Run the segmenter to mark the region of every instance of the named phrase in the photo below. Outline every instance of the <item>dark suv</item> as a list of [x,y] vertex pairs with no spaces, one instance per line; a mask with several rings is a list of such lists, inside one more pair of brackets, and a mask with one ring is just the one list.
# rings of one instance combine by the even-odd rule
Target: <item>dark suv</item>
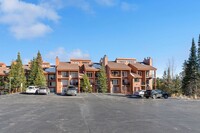
[[157,90],[146,90],[145,95],[144,93],[144,97],[148,98],[147,99],[151,97],[151,98],[155,99],[158,98],[162,98],[167,99],[169,97],[168,93],[165,92],[161,90],[155,89]]

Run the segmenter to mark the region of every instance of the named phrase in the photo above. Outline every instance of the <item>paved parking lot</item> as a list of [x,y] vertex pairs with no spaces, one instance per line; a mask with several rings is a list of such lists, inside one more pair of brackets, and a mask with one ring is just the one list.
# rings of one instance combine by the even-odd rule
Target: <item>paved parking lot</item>
[[129,98],[118,95],[113,96],[109,95],[95,94],[81,94],[77,97],[59,96],[51,94],[47,96],[43,95],[35,95],[16,94],[10,95],[0,96],[0,133],[200,133],[200,101],[193,101],[170,99],[164,100],[166,99],[141,99]]

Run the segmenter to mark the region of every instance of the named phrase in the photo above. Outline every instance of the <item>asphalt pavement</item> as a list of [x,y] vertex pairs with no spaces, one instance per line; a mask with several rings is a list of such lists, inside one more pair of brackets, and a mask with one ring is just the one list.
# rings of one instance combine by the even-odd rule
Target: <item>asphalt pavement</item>
[[149,99],[129,98],[122,95],[87,94],[80,94],[77,96],[60,96],[52,94],[48,95],[37,95],[16,94],[12,95],[0,96],[0,133],[200,133],[200,101],[190,100],[164,99]]

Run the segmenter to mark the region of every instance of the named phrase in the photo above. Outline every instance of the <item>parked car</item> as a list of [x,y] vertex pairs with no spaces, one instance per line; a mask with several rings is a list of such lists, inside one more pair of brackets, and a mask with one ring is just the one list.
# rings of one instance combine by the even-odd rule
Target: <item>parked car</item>
[[71,85],[69,86],[65,89],[64,90],[62,95],[67,95],[76,96],[77,94],[77,88],[74,86]]
[[26,88],[26,93],[29,94],[37,94],[38,92],[39,87],[35,86],[28,86],[30,87]]
[[47,87],[40,87],[38,90],[38,94],[42,94],[46,95],[50,93],[50,89]]
[[146,90],[145,95],[144,93],[144,97],[149,98],[150,98],[150,97],[154,99],[159,98],[163,98],[167,99],[169,96],[169,94],[161,90],[155,89],[157,90]]
[[144,97],[144,95],[146,91],[147,90],[141,90],[134,93],[135,96]]

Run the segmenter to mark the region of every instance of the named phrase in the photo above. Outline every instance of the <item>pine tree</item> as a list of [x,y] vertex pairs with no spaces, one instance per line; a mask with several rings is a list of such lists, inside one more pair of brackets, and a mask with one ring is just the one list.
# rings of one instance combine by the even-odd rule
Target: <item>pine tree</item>
[[25,88],[26,80],[25,74],[24,71],[22,62],[21,58],[20,53],[18,53],[17,58],[16,60],[12,62],[11,67],[11,69],[9,73],[9,76],[8,76],[11,83],[10,87],[12,87],[11,91],[15,90],[16,91],[20,89],[24,89]]
[[196,53],[197,51],[196,46],[193,38],[192,41],[192,45],[191,47],[189,59],[188,58],[187,64],[185,70],[185,76],[183,77],[182,86],[182,90],[184,94],[188,96],[192,96],[196,94],[197,90],[198,78],[199,80],[198,75],[198,61]]
[[35,78],[36,78],[37,69],[36,66],[37,68],[36,64],[36,60],[34,57],[32,61],[31,60],[30,71],[28,79],[28,86],[34,85]]
[[200,36],[199,34],[198,47],[197,57],[198,59],[198,72],[200,75]]
[[39,86],[46,86],[46,80],[43,73],[43,69],[42,71],[38,66],[37,71],[37,73],[35,78],[34,85]]
[[98,76],[99,90],[99,92],[104,93],[106,93],[108,88],[107,87],[107,78],[105,70],[105,66],[102,66],[100,70],[100,72]]
[[16,65],[15,61],[12,61],[12,62],[9,74],[8,76],[9,80],[9,92],[12,92],[14,87],[15,88],[16,88],[16,84],[17,84],[15,79],[16,77]]
[[45,76],[43,72],[42,64],[43,62],[42,57],[39,51],[38,50],[37,56],[35,62],[36,67],[35,65],[36,69],[35,67],[36,71],[36,73],[34,83],[34,85],[39,86],[46,86],[46,80]]
[[43,72],[42,64],[43,62],[42,57],[39,51],[38,50],[37,57],[35,58],[33,58],[32,62],[31,60],[31,65],[30,70],[31,68],[28,80],[28,84],[30,85],[41,86],[46,86],[47,82],[46,84],[46,78]]
[[24,90],[25,89],[26,81],[25,73],[23,67],[23,65],[19,51],[18,54],[16,62],[16,67],[18,74],[18,79],[17,77],[18,86],[17,84],[18,88],[17,86],[18,90],[19,88]]
[[88,92],[91,93],[92,92],[92,88],[88,77],[87,74],[84,74],[83,77],[83,79],[81,83],[81,86],[84,92]]

